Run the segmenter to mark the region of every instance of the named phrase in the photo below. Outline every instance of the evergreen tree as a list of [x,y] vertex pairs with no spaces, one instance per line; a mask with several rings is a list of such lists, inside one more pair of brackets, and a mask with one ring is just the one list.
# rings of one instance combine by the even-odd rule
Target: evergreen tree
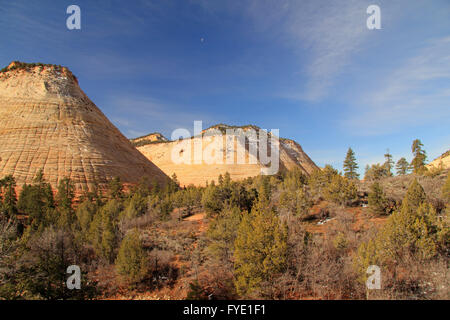
[[417,210],[420,205],[426,201],[427,197],[425,192],[422,186],[418,183],[417,179],[414,179],[408,188],[407,192],[403,201],[407,201],[408,205],[412,210]]
[[124,194],[123,193],[123,185],[121,181],[120,177],[115,177],[111,180],[110,180],[108,184],[109,196],[110,199],[115,199],[119,200],[123,198]]
[[15,216],[18,212],[17,207],[17,198],[15,190],[16,186],[16,182],[14,177],[11,175],[9,175],[2,179],[2,183],[1,183],[3,191],[3,210],[7,216],[7,217],[11,217]]
[[388,176],[392,176],[392,169],[394,165],[393,157],[390,153],[388,148],[386,155],[385,153],[384,155],[385,159],[385,163],[382,165],[386,168],[387,174]]
[[141,193],[137,192],[132,195],[131,199],[129,199],[128,203],[125,207],[125,209],[120,215],[125,218],[130,219],[135,218],[141,216],[146,213],[148,208],[147,204],[148,198],[143,196]]
[[24,185],[20,193],[17,206],[20,212],[28,215],[32,218],[34,227],[41,225],[47,225],[57,221],[53,221],[53,212],[55,208],[55,203],[52,190],[51,185],[45,182],[43,175],[42,170],[39,170],[34,179],[32,185]]
[[71,182],[69,178],[64,178],[59,182],[57,190],[58,190],[56,199],[58,206],[59,216],[58,221],[59,219],[59,226],[62,228],[70,228],[76,220],[75,213],[73,209],[72,204],[74,197],[74,186],[72,182]]
[[423,173],[424,170],[426,170],[425,165],[426,157],[427,159],[425,150],[422,149],[423,145],[421,141],[417,139],[413,141],[411,150],[414,156],[412,161],[411,164],[414,173],[418,174]]
[[272,186],[270,182],[270,176],[259,176],[260,180],[259,179],[260,183],[258,190],[258,200],[261,202],[267,203],[271,201],[270,200],[272,195]]
[[112,263],[114,259],[115,251],[118,238],[117,233],[118,235],[117,219],[120,213],[123,209],[122,203],[115,199],[108,201],[100,210],[97,214],[95,214],[89,228],[89,238],[94,248],[97,255],[110,263]]
[[270,292],[266,293],[263,289],[265,285],[272,289],[274,277],[285,270],[287,263],[287,226],[281,223],[275,212],[273,210],[254,208],[251,213],[244,215],[240,224],[235,242],[234,260],[235,272],[235,285],[238,293],[243,296],[248,297],[253,297],[262,293],[271,296]]
[[116,271],[130,284],[136,284],[143,280],[148,273],[149,269],[148,262],[148,258],[137,230],[130,231],[122,241],[120,246],[116,261]]
[[339,175],[338,171],[330,165],[326,165],[322,170],[320,169],[314,170],[312,174],[309,177],[307,183],[309,187],[311,194],[315,197],[323,197],[327,187],[331,182],[334,176]]
[[378,182],[376,182],[371,185],[371,190],[369,193],[368,198],[368,202],[370,210],[375,214],[385,214],[386,212],[387,200],[386,200],[384,192],[381,186]]
[[346,177],[350,179],[357,179],[359,178],[359,174],[357,173],[358,165],[357,165],[354,151],[350,148],[349,148],[347,152],[346,158],[345,158],[343,166],[345,174]]
[[385,165],[381,165],[377,163],[369,167],[370,168],[366,171],[364,179],[367,180],[374,180],[372,181],[378,180],[384,177],[390,176],[390,175],[386,166]]
[[210,214],[219,213],[223,208],[223,203],[221,200],[221,195],[220,188],[216,187],[214,183],[211,183],[205,190],[203,193],[202,199],[202,203],[203,207],[209,215]]
[[179,188],[179,183],[176,173],[173,173],[170,185],[171,185],[170,189],[170,193],[176,192]]
[[117,241],[116,230],[114,226],[114,223],[110,217],[106,217],[103,222],[103,226],[101,244],[101,253],[102,257],[106,259],[110,264],[114,261],[116,245]]
[[389,217],[387,222],[381,232],[377,242],[380,258],[384,261],[388,261],[392,263],[404,262],[407,255],[411,254],[418,259],[428,259],[434,256],[437,251],[436,239],[437,221],[435,211],[431,205],[424,202],[417,208],[413,208],[405,198],[400,210],[395,212]]
[[85,200],[77,207],[76,211],[76,215],[79,227],[80,227],[83,240],[88,240],[89,238],[89,231],[91,224],[92,221],[96,212],[97,212],[98,208],[96,204],[89,200]]
[[210,256],[223,264],[230,264],[232,260],[234,245],[241,219],[241,211],[236,207],[224,210],[213,220],[212,220],[206,233],[209,243],[207,250]]
[[327,186],[324,191],[324,195],[325,199],[332,202],[342,206],[348,205],[357,198],[357,188],[354,182],[350,179],[343,177],[339,175],[335,175]]
[[229,173],[227,172],[226,172],[223,178],[223,185],[227,188],[229,188],[231,185],[231,177]]
[[397,162],[396,166],[397,174],[400,175],[404,175],[408,173],[410,169],[410,165],[404,157],[401,157]]

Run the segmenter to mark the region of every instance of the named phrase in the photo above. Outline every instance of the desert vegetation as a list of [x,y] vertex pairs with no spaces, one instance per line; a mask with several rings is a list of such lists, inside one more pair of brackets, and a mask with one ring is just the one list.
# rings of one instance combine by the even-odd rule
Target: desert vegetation
[[[431,174],[424,168],[423,154],[415,149],[419,159],[411,165],[415,173],[394,175],[392,157],[386,154],[386,163],[370,167],[363,182],[357,179],[355,154],[349,149],[343,174],[328,165],[307,177],[299,170],[285,171],[273,176],[260,176],[232,182],[228,173],[208,183],[206,187],[180,187],[175,174],[165,186],[144,179],[138,184],[126,190],[118,177],[111,180],[107,190],[94,190],[76,196],[70,179],[62,179],[54,190],[40,171],[32,184],[21,186],[19,193],[13,176],[4,177],[1,181],[0,249],[0,299],[249,299],[449,299],[448,269],[450,242],[449,220],[450,206],[450,175],[445,170]],[[381,267],[382,285],[381,290],[368,290],[365,285],[368,275],[366,271],[371,264]],[[66,286],[68,265],[78,265],[82,272],[81,290],[68,290]]]

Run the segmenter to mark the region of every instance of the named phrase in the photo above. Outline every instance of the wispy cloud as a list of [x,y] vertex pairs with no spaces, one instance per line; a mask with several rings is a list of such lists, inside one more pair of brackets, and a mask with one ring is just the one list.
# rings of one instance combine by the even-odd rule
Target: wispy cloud
[[221,122],[205,113],[196,113],[183,106],[162,101],[148,96],[130,95],[123,95],[119,96],[114,96],[110,97],[109,106],[113,109],[111,119],[128,137],[136,137],[156,131],[160,131],[169,138],[173,130],[180,128],[185,128],[191,132],[193,131],[193,122],[197,120],[202,120],[205,126]]
[[365,109],[359,108],[352,117],[343,122],[344,127],[361,134],[371,135],[391,133],[406,127],[425,125],[435,121],[440,122],[444,121],[449,122],[450,116],[450,37],[430,40],[425,45],[423,49],[385,77],[379,81],[380,87],[372,89],[371,93],[364,100]]
[[328,89],[334,85],[337,76],[348,66],[369,33],[365,25],[366,14],[365,10],[367,6],[364,1],[306,1],[294,7],[289,16],[288,30],[296,47],[304,53],[308,61],[301,61],[307,65],[305,69],[307,82],[305,86],[299,90],[299,97],[308,100],[317,101],[328,95]]
[[251,26],[257,34],[263,34],[267,38],[271,38],[276,42],[289,48],[298,56],[298,62],[293,67],[292,73],[298,77],[296,84],[282,92],[282,96],[291,99],[298,99],[312,101],[318,101],[328,96],[338,77],[350,63],[371,33],[366,26],[367,13],[366,9],[374,1],[362,0],[306,0],[302,1],[290,0],[254,0],[242,1],[237,5],[233,7],[228,6],[221,2],[201,0],[190,0],[201,5],[209,12],[228,10],[238,11],[248,19]]

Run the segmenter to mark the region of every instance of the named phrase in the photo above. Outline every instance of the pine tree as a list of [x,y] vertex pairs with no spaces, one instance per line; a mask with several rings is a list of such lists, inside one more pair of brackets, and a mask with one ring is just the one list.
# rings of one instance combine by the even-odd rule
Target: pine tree
[[408,173],[410,169],[410,165],[404,157],[401,157],[397,162],[396,166],[397,174],[400,175],[404,175]]
[[3,193],[3,211],[6,213],[7,217],[11,217],[15,216],[18,212],[17,207],[17,198],[15,190],[16,186],[16,182],[14,177],[11,175],[9,175],[2,179]]
[[411,150],[412,150],[414,157],[411,163],[412,168],[414,173],[419,174],[423,172],[426,168],[425,167],[425,162],[427,157],[426,154],[425,150],[422,149],[423,145],[421,141],[417,139],[413,141]]
[[218,182],[219,186],[222,186],[224,182],[224,180],[222,175],[221,173],[218,177]]
[[112,263],[114,260],[116,244],[117,241],[116,232],[113,222],[110,218],[105,218],[103,222],[103,226],[101,242],[101,253],[102,257],[106,259],[108,262]]
[[345,176],[350,179],[358,179],[359,175],[356,170],[358,169],[358,165],[357,165],[354,151],[350,148],[349,147],[346,157],[344,161],[343,168],[344,168]]
[[245,297],[255,297],[262,293],[262,289],[265,284],[272,288],[274,277],[285,270],[287,263],[287,226],[282,224],[274,211],[267,209],[258,209],[254,208],[251,213],[244,215],[240,224],[235,242],[234,260],[235,272],[235,285],[238,293]]
[[94,214],[97,212],[98,208],[95,203],[94,203],[89,200],[85,200],[77,207],[76,211],[76,215],[83,239],[84,240],[88,240],[89,238],[89,232],[90,226],[94,217]]
[[59,216],[58,221],[59,219],[59,226],[62,228],[70,228],[76,220],[75,213],[73,209],[72,204],[74,197],[74,186],[72,182],[71,182],[69,178],[63,178],[58,185],[58,191],[56,199],[58,206]]
[[33,220],[32,224],[36,227],[43,224],[46,225],[57,221],[51,221],[53,217],[50,213],[55,210],[55,203],[52,189],[50,184],[46,183],[43,176],[42,170],[39,170],[34,179],[32,185],[24,185],[20,193],[17,205],[18,208],[21,213],[28,214]]
[[170,191],[175,192],[179,187],[179,183],[176,173],[173,173],[172,178],[171,176],[172,180],[172,190]]
[[120,177],[115,177],[111,180],[110,180],[108,184],[109,196],[110,199],[115,199],[119,200],[123,198],[123,185],[121,181]]
[[378,182],[376,182],[371,185],[371,190],[369,193],[368,198],[368,202],[370,210],[375,214],[384,214],[386,213],[386,209],[387,203],[384,192],[381,186]]
[[93,219],[89,227],[89,239],[93,246],[97,255],[103,258],[110,263],[114,260],[115,250],[118,238],[118,229],[116,221],[120,213],[123,209],[122,203],[115,199],[108,201],[100,210],[99,212],[95,214]]
[[385,167],[387,172],[388,176],[392,176],[392,169],[394,165],[393,157],[392,156],[389,152],[389,149],[388,149],[386,154],[384,154],[384,156],[386,160],[383,166]]
[[139,233],[136,229],[127,234],[121,243],[116,261],[116,271],[130,284],[136,284],[143,280],[148,273],[149,269],[148,262],[148,258],[142,242]]

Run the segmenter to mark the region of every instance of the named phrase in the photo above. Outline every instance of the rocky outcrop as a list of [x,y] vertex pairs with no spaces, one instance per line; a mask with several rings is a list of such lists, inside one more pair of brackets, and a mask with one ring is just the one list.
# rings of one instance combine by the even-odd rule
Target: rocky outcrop
[[103,188],[110,179],[117,176],[126,184],[137,183],[144,175],[150,180],[155,179],[162,183],[168,178],[162,171],[139,152],[104,115],[79,87],[77,80],[67,68],[51,65],[15,63],[0,71],[0,177],[11,174],[16,178],[18,187],[25,183],[30,183],[39,169],[43,170],[44,178],[54,186],[64,177],[69,177],[74,183],[77,191],[90,190],[95,183]]
[[437,168],[446,169],[450,169],[450,150],[448,150],[440,156],[428,164],[427,167],[430,169],[434,167]]
[[[260,175],[268,166],[261,163],[261,159],[253,153],[249,152],[249,141],[246,139],[244,143],[236,137],[243,135],[250,129],[259,130],[259,128],[254,126],[235,127],[224,125],[218,125],[203,131],[201,135],[179,141],[165,141],[160,143],[154,142],[144,145],[139,146],[136,148],[170,177],[175,173],[181,185],[186,186],[190,184],[198,186],[202,186],[213,180],[217,181],[219,175],[228,172],[233,180],[240,180],[250,177]],[[280,170],[289,170],[298,168],[308,175],[318,168],[303,150],[299,144],[292,140],[279,138],[279,166]],[[227,151],[231,156],[233,163],[227,163],[226,156],[223,156],[222,161],[208,161],[204,159],[196,163],[194,154],[195,145],[201,144],[202,153],[208,153],[208,150],[214,150]],[[231,148],[227,149],[227,144],[225,136],[219,136],[219,134],[224,134],[227,128],[235,129],[235,134],[236,138]],[[174,162],[174,156],[186,157],[191,160],[189,164]],[[243,154],[245,159],[245,163],[238,163],[237,158],[239,154]],[[270,150],[270,143],[267,149]],[[216,159],[221,159],[221,155]]]
[[166,142],[170,141],[168,139],[164,137],[161,133],[155,132],[144,136],[133,139],[130,140],[133,145],[137,147],[137,146],[141,146],[154,143]]

